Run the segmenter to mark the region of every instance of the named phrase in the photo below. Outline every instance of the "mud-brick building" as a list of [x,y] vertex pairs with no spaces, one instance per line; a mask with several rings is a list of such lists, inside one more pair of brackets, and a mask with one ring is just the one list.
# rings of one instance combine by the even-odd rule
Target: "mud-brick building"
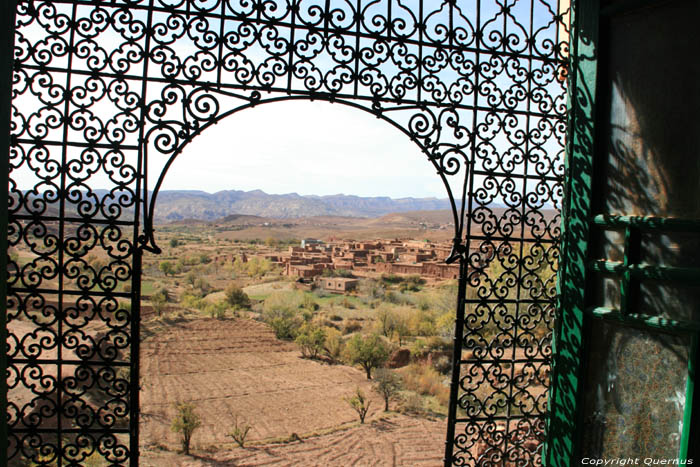
[[385,272],[397,274],[417,275],[421,275],[422,271],[422,264],[408,263],[387,263],[384,268]]
[[405,263],[420,263],[431,260],[435,258],[434,254],[431,252],[409,252],[405,253],[401,253],[399,256],[399,261]]
[[329,277],[318,277],[316,280],[317,286],[325,290],[330,292],[343,293],[351,291],[357,287],[359,280],[355,278]]
[[320,264],[309,264],[311,265],[304,264],[298,265],[294,264],[286,263],[285,268],[285,275],[302,278],[313,278],[320,275],[324,271],[324,266]]
[[422,264],[422,271],[421,275],[425,276],[429,276],[441,279],[458,279],[459,275],[459,266],[454,264],[447,264],[440,262],[427,262]]

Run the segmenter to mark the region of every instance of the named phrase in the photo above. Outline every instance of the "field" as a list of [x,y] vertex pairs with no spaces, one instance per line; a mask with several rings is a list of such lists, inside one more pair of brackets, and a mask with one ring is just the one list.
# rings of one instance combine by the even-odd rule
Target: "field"
[[[239,217],[213,222],[186,221],[158,226],[156,241],[163,249],[162,255],[144,255],[141,288],[140,421],[141,465],[287,465],[291,466],[336,465],[440,465],[445,438],[457,281],[406,275],[358,272],[356,289],[342,294],[299,284],[270,259],[306,237],[333,239],[443,239],[449,236],[449,216],[442,212],[392,215],[377,219],[322,218],[286,220]],[[543,402],[548,368],[502,362],[497,366],[527,388],[528,405]],[[181,403],[189,404],[201,422],[192,434],[190,456],[183,453],[182,433],[172,430]],[[484,321],[479,331],[485,340],[497,344],[514,317],[515,308],[511,305]],[[398,379],[388,413],[374,382],[367,379],[366,373],[386,365],[385,377]],[[481,278],[485,286],[500,287],[510,274],[503,259],[495,258]],[[23,319],[10,322],[10,331],[19,336],[32,335],[43,319],[35,309]],[[96,250],[84,256],[88,280],[110,262],[105,253]],[[552,275],[539,251],[532,250],[533,276],[544,288]],[[364,425],[347,400],[359,389],[369,398],[370,408]],[[82,328],[85,341],[105,339],[106,323],[99,321]],[[369,345],[379,357],[371,369],[363,368],[361,345]],[[230,433],[237,426],[251,425],[244,448],[237,445]],[[546,320],[533,321],[528,339],[542,339],[548,331]],[[25,404],[32,395],[21,387],[10,392],[11,399]],[[12,251],[20,264],[32,261],[26,250]],[[101,404],[100,393],[85,396],[96,406]],[[477,397],[489,398],[489,385],[485,385]],[[133,309],[127,299],[118,304],[127,311]],[[525,360],[524,350],[519,348],[513,357]],[[514,299],[515,290],[511,287],[503,299]],[[476,299],[474,287],[467,291],[467,298]],[[127,280],[117,290],[129,292]],[[44,358],[53,356],[51,349],[45,349]],[[68,286],[79,285],[76,278]]]
[[[166,326],[142,344],[141,430],[143,465],[360,465],[438,465],[440,459],[445,427],[444,422],[395,414],[384,416],[382,400],[372,389],[362,370],[344,365],[332,365],[302,358],[296,344],[278,340],[266,324],[242,318],[219,320],[209,318],[183,319]],[[190,458],[175,453],[179,447],[177,435],[170,430],[170,423],[175,413],[173,405],[177,401],[193,402],[203,424],[194,434],[192,441],[194,457]],[[358,386],[372,399],[366,425],[357,425],[358,416],[342,398],[351,395]],[[240,449],[227,434],[236,416],[254,426],[249,435],[251,448]],[[284,442],[296,439],[297,435],[302,441]]]
[[159,451],[145,452],[141,464],[147,467],[174,466],[202,467],[207,466],[260,466],[273,465],[281,467],[316,466],[436,466],[441,465],[445,423],[441,421],[429,420],[396,414],[332,433],[286,443],[275,443],[223,452],[185,457],[174,453]]

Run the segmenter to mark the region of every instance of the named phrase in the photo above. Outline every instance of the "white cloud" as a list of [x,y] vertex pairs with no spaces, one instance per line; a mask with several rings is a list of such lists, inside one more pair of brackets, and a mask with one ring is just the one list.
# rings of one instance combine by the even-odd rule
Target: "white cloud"
[[447,197],[446,191],[428,159],[407,136],[389,124],[365,112],[339,104],[304,101],[286,101],[272,104],[266,104],[231,115],[195,138],[176,159],[164,181],[163,189],[198,189],[210,192],[228,189],[248,190],[261,189],[269,193],[331,194],[342,193],[366,196],[415,197]]

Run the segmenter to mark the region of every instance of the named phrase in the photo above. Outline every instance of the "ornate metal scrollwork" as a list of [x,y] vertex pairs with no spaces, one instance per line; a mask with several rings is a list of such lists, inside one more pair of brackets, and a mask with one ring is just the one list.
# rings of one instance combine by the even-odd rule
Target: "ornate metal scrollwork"
[[400,129],[425,152],[428,165],[442,179],[453,205],[456,241],[452,258],[464,264],[463,318],[458,318],[458,346],[448,456],[456,465],[538,464],[546,404],[551,326],[554,302],[553,273],[557,263],[558,216],[549,212],[560,207],[565,100],[562,76],[567,52],[568,4],[551,0],[449,0],[438,2],[415,0],[53,0],[19,0],[17,11],[12,106],[8,239],[11,246],[23,249],[22,258],[9,258],[8,418],[10,463],[30,461],[40,465],[78,464],[96,454],[114,465],[136,462],[138,451],[138,329],[141,250],[159,251],[152,234],[152,217],[158,191],[172,161],[187,143],[223,117],[250,107],[290,99],[318,99],[358,108]]

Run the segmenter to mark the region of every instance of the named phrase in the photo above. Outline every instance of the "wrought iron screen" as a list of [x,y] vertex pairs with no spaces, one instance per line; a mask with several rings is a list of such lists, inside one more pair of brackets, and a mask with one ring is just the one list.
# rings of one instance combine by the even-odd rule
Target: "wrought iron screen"
[[557,258],[558,210],[562,194],[565,86],[569,4],[567,0],[103,0],[17,1],[11,110],[11,122],[9,212],[7,392],[7,457],[10,464],[77,465],[96,453],[114,465],[138,462],[139,305],[142,251],[158,252],[151,227],[156,196],[168,168],[183,146],[219,119],[249,107],[291,99],[319,99],[359,108],[399,129],[426,153],[427,169],[441,177],[454,207],[455,239],[451,261],[460,261],[462,274],[456,319],[454,369],[446,448],[446,464],[468,465],[539,464],[544,427]]

